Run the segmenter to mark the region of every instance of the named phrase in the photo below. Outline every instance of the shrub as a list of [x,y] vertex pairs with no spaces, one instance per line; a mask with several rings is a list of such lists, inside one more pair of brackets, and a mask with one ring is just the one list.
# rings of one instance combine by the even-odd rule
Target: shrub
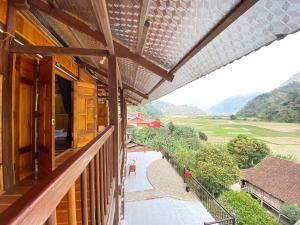
[[237,118],[237,116],[235,115],[230,115],[230,120],[236,120]]
[[219,199],[225,206],[228,210],[235,213],[237,221],[236,225],[278,225],[278,224],[266,210],[260,206],[258,202],[255,200],[248,194],[241,192],[226,192],[221,195]]
[[295,224],[299,219],[300,221],[300,208],[295,205],[287,204],[283,204],[280,209],[280,213],[284,215],[290,219],[291,224]]
[[203,132],[199,131],[198,134],[200,140],[207,141],[208,139],[207,135]]
[[244,135],[240,135],[230,141],[227,146],[228,148],[229,153],[233,155],[233,156],[236,160],[237,161],[240,168],[247,168],[255,166],[257,164],[268,155],[270,154],[270,151],[266,144],[260,141],[255,139],[251,139]]

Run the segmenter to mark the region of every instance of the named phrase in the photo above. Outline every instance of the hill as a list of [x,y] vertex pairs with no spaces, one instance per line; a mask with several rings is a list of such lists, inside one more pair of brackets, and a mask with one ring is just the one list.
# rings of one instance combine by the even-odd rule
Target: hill
[[300,82],[300,72],[296,74],[295,74],[292,76],[286,81],[279,86],[280,87],[282,87],[288,84],[295,82]]
[[234,96],[230,97],[211,107],[207,110],[207,113],[211,115],[231,115],[236,113],[243,107],[251,100],[260,94],[262,93],[253,93],[243,96]]
[[205,115],[205,112],[199,108],[195,106],[182,105],[178,105],[178,106],[168,102],[157,101],[146,105],[152,105],[152,107],[159,111],[164,115]]
[[288,81],[285,86],[280,86],[272,91],[263,94],[258,96],[252,100],[244,107],[237,113],[237,116],[246,117],[255,117],[260,119],[269,121],[288,122],[300,122],[300,82],[292,80]]

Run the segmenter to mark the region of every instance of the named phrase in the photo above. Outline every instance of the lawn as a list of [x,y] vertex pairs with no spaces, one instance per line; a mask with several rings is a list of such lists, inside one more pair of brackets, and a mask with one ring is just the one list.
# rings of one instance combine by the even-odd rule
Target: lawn
[[211,142],[220,143],[226,143],[235,136],[242,134],[262,140],[270,147],[273,152],[280,154],[293,154],[300,163],[300,123],[287,123],[267,122],[244,120],[231,120],[225,117],[184,116],[171,116],[162,118],[162,123],[167,123],[171,121],[176,125],[189,126],[194,128],[199,131],[205,132]]

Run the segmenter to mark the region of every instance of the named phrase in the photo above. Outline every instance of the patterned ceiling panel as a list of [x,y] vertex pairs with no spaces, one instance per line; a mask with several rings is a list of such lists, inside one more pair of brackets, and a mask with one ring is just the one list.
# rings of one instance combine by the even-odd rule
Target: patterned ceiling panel
[[190,60],[177,72],[173,81],[171,84],[166,82],[158,88],[156,92],[151,95],[149,101],[159,98],[194,80],[206,75],[227,64],[248,54],[253,51],[257,50],[263,46],[267,45],[274,41],[300,29],[300,1],[296,0],[262,0],[257,3],[236,21],[224,31],[203,49]]
[[149,93],[152,88],[161,78],[158,76],[131,61],[131,60],[123,58],[118,58],[119,66],[123,81],[131,86],[136,88],[138,90],[146,94]]
[[86,1],[80,0],[81,1],[75,0],[57,0],[55,1],[57,4],[59,9],[64,10],[70,13],[75,16],[77,16],[77,18],[90,25],[93,29],[97,29],[98,30],[102,28],[98,26],[97,21],[94,14],[93,8],[91,4],[90,0],[84,0]]
[[209,31],[240,1],[238,0],[203,0],[199,1],[185,0],[152,0],[149,9],[148,18],[151,22],[151,27],[149,31],[144,49],[144,54],[166,68],[169,69],[173,68],[180,59]]
[[133,48],[131,49],[136,49],[138,38],[138,34],[139,24],[141,9],[141,1],[121,0],[107,0],[108,4],[107,4],[112,33],[114,37],[119,39],[121,41],[128,47]]

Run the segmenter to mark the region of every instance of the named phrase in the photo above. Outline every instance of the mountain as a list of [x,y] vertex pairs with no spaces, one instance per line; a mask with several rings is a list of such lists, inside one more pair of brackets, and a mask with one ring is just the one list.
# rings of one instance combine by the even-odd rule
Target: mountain
[[[282,85],[275,89],[267,93],[258,96],[249,102],[237,113],[237,116],[246,117],[255,117],[263,120],[283,122],[300,122],[300,83],[296,80],[292,80],[290,79]],[[292,78],[295,79],[294,75]],[[296,78],[299,76],[297,74]]]
[[297,73],[292,76],[286,81],[279,86],[280,87],[282,87],[293,82],[300,82],[300,72],[298,73]]
[[208,114],[215,115],[230,115],[234,114],[240,110],[243,107],[251,100],[260,94],[262,93],[252,93],[244,96],[234,96],[230,97],[211,107],[207,110]]
[[205,113],[204,111],[199,108],[195,106],[182,105],[178,105],[178,106],[168,102],[157,101],[152,103],[146,105],[146,106],[151,105],[154,109],[158,110],[164,115],[204,115]]

